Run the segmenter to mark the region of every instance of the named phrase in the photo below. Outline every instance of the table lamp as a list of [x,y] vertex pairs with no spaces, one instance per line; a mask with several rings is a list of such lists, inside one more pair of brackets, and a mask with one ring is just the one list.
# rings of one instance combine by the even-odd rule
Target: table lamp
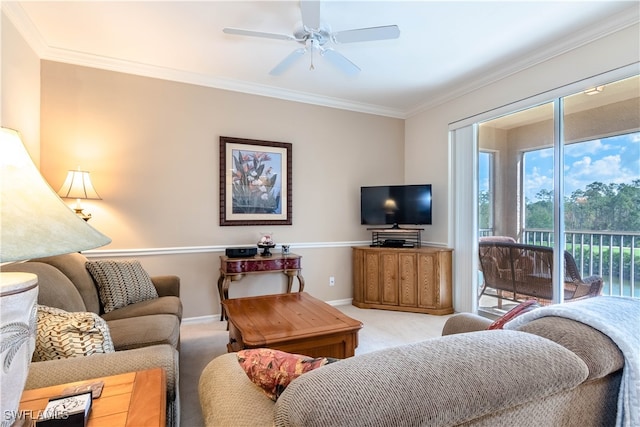
[[[17,131],[0,127],[0,264],[91,249],[110,243],[111,239],[99,232],[73,213],[44,180],[29,156]],[[11,426],[18,416],[19,403],[26,380],[33,351],[35,347],[37,287],[37,276],[26,273],[0,272],[0,420],[2,427]]]
[[59,190],[58,195],[64,198],[76,198],[76,205],[74,209],[77,215],[86,221],[87,221],[91,218],[91,214],[85,214],[81,205],[81,199],[88,199],[101,200],[101,198],[96,191],[91,181],[90,175],[88,171],[81,171],[78,167],[78,170],[69,170],[65,181]]

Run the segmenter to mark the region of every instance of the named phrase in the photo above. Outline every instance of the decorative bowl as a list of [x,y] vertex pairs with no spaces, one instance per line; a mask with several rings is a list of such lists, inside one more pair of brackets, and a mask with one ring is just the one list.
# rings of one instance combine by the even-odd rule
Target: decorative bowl
[[264,257],[268,257],[272,256],[272,253],[270,251],[270,249],[274,248],[276,245],[272,243],[270,244],[266,244],[258,243],[257,246],[262,249],[263,249],[263,252],[259,255]]

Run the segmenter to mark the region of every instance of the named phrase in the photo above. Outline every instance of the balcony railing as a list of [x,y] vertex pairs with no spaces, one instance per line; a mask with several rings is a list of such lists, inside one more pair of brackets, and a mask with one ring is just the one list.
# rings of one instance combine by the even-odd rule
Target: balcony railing
[[[604,282],[603,295],[628,296],[640,298],[640,233],[628,232],[565,231],[565,249],[570,252],[576,261],[582,277],[597,275],[603,277]],[[542,229],[524,229],[522,236],[521,243],[544,246],[554,246],[553,231]]]

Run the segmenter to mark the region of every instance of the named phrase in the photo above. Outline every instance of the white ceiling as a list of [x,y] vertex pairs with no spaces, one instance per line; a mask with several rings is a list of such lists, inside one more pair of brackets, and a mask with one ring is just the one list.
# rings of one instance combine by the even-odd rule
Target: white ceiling
[[295,42],[222,34],[223,26],[290,35],[301,18],[298,1],[88,1],[2,2],[3,10],[41,58],[203,85],[403,118],[427,107],[457,96],[602,36],[638,22],[640,6],[638,1],[368,1],[343,1],[327,0],[321,3],[321,19],[330,25],[333,31],[396,24],[400,27],[400,38],[392,40],[330,45],[363,69],[357,76],[349,77],[322,58],[314,58],[315,70],[310,71],[308,55],[280,76],[270,76],[268,72],[299,45]]

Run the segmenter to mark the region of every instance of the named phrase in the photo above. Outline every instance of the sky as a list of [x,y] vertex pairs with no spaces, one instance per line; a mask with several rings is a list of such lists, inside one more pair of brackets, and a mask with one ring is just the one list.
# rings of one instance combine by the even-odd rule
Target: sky
[[[566,145],[564,154],[565,192],[567,196],[579,189],[585,189],[588,184],[598,181],[606,184],[613,183],[630,183],[634,180],[640,179],[640,132]],[[530,202],[535,202],[537,193],[541,190],[553,190],[553,149],[549,148],[525,153],[525,189],[526,199]],[[486,157],[481,155],[479,163],[479,191],[488,191],[488,169]]]
[[[587,185],[597,181],[605,184],[614,183],[630,183],[634,180],[640,179],[640,132],[566,145],[564,152],[564,178],[565,192],[567,196],[579,189],[586,189]],[[553,190],[553,148],[526,153],[525,158],[525,194],[528,201],[535,202],[537,193],[542,189]]]

